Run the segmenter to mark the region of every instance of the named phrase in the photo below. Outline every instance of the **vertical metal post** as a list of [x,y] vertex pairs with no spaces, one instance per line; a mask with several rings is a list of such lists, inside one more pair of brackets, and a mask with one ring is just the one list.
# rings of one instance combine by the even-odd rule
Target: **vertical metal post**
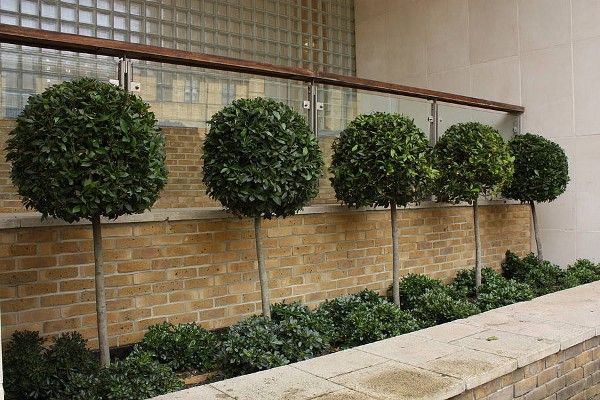
[[140,84],[136,82],[133,82],[133,66],[131,61],[127,57],[123,57],[119,59],[117,66],[117,75],[118,79],[111,79],[110,82],[129,92],[140,92]]
[[126,58],[128,57],[124,57],[119,60],[118,67],[119,85],[123,90],[130,91],[130,83],[133,75],[132,70],[132,65],[130,61]]
[[522,118],[521,114],[516,114],[515,117],[513,128],[513,131],[514,135],[520,135],[522,127],[521,126],[521,118]]
[[310,128],[317,137],[318,135],[318,114],[317,116],[318,108],[317,86],[312,80],[308,86],[308,102],[309,124]]
[[433,100],[431,104],[431,112],[429,120],[430,124],[430,140],[432,145],[436,144],[438,140],[439,115],[438,110],[438,104],[436,100]]

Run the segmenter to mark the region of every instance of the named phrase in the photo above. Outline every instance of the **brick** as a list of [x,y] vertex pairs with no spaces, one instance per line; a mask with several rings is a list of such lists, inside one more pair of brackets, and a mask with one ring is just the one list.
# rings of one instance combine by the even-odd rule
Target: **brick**
[[537,387],[537,376],[533,375],[523,379],[519,381],[514,383],[514,396],[516,397],[524,395],[532,390]]

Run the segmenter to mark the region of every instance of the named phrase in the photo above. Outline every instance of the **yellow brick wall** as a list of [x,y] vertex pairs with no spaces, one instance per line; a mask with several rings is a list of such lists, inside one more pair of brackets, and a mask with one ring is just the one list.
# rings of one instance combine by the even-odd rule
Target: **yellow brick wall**
[[[226,326],[260,309],[252,223],[248,219],[225,218],[220,219],[118,224],[104,225],[110,345],[123,345],[138,341],[148,326],[165,320],[175,322],[196,321],[211,329]],[[389,211],[345,211],[337,213],[306,214],[266,223],[264,236],[272,301],[297,300],[314,305],[325,299],[370,288],[383,293],[390,284],[391,270]],[[0,230],[0,306],[2,314],[2,333],[4,340],[16,329],[36,329],[46,336],[77,329],[95,344],[94,274],[90,226],[60,226]],[[442,207],[427,209],[410,209],[400,212],[402,273],[425,273],[446,280],[473,263],[472,212],[470,207]],[[201,148],[205,130],[194,128],[165,128],[169,181],[155,208],[212,207],[220,205],[207,197],[201,181]],[[528,208],[520,205],[482,207],[482,236],[484,263],[497,268],[507,248],[524,255],[530,248],[530,221]],[[4,143],[15,121],[0,120],[0,213],[24,212],[21,203],[9,179],[9,166],[4,160]],[[335,196],[325,173],[315,204],[334,203]],[[332,137],[322,137],[320,143],[328,166],[330,162]]]
[[[202,146],[206,130],[201,128],[162,127],[166,140],[167,165],[169,172],[168,182],[154,208],[219,207],[219,203],[211,199],[206,195],[201,173],[202,167]],[[22,212],[26,211],[23,207],[15,189],[10,182],[10,166],[6,161],[5,143],[8,136],[15,124],[14,120],[0,120],[0,213],[7,212]],[[324,174],[320,181],[321,191],[312,204],[335,203],[335,194],[329,183],[328,175]],[[332,137],[324,137],[319,140],[326,162],[326,168],[330,165]]]
[[[138,341],[148,326],[165,320],[174,322],[197,321],[209,329],[226,326],[260,309],[252,223],[247,219],[226,218],[222,219],[149,223],[107,224],[104,229],[110,345],[122,345]],[[390,284],[391,268],[389,212],[384,210],[300,215],[286,219],[266,222],[264,236],[272,301],[297,300],[314,305],[325,299],[369,288],[383,293]],[[91,229],[88,225],[0,230],[0,305],[2,312],[2,334],[5,339],[16,329],[37,329],[47,336],[75,329],[80,331],[95,344],[94,280]],[[426,273],[448,281],[459,269],[472,266],[473,261],[472,214],[470,207],[447,207],[430,209],[408,209],[400,212],[402,273]],[[482,243],[485,264],[497,268],[507,248],[524,255],[529,250],[529,214],[526,206],[482,206]]]

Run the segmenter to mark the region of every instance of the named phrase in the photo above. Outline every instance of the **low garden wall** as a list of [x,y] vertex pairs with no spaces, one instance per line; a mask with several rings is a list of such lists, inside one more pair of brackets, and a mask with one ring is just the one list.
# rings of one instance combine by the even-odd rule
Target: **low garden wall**
[[284,399],[291,400],[310,399],[329,400],[388,399],[434,399],[487,400],[514,399],[532,400],[543,399],[596,399],[600,394],[600,308],[599,304],[600,282],[595,282],[490,311],[467,318],[294,364],[157,397],[156,400],[213,399]]
[[[105,223],[103,228],[110,345],[116,346],[134,343],[141,339],[148,326],[164,321],[176,323],[195,321],[207,328],[223,328],[261,309],[252,220],[234,218],[215,208],[218,204],[208,198],[201,180],[201,146],[206,130],[193,128],[165,128],[169,182],[152,212]],[[16,330],[35,330],[46,336],[74,330],[80,331],[96,347],[96,321],[94,297],[94,275],[91,226],[84,224],[68,225],[60,221],[40,222],[38,214],[26,213],[10,180],[10,166],[5,162],[4,143],[15,121],[0,119],[0,306],[2,314],[2,338],[6,339]],[[389,210],[352,210],[331,204],[335,202],[333,191],[325,175],[321,180],[320,191],[312,206],[299,215],[283,220],[265,221],[264,239],[272,301],[299,300],[308,305],[315,305],[323,300],[368,288],[384,293],[391,282],[391,235]],[[458,270],[472,267],[474,255],[472,212],[470,207],[424,204],[399,212],[402,273],[425,273],[444,280],[452,278]],[[486,265],[498,268],[507,248],[522,256],[530,250],[530,214],[527,206],[497,202],[481,208],[483,260]],[[327,165],[331,157],[331,136],[319,139]]]
[[[208,328],[224,327],[260,310],[260,297],[255,260],[252,220],[229,217],[222,212],[205,210],[158,211],[137,217],[154,222],[107,223],[103,230],[104,238],[109,334],[112,346],[134,343],[141,339],[147,327],[166,320],[175,323],[196,321]],[[349,211],[342,207],[315,208],[291,218],[265,222],[265,244],[272,302],[299,300],[308,305],[315,305],[323,300],[369,288],[384,294],[391,281],[391,236],[388,211]],[[0,275],[0,305],[2,312],[2,336],[6,339],[16,330],[38,330],[44,336],[77,329],[95,347],[96,327],[92,233],[89,225],[29,226],[39,224],[39,217],[7,216],[0,221]],[[403,273],[425,273],[447,281],[458,271],[473,265],[472,212],[470,207],[408,209],[400,213],[401,256]],[[524,255],[530,248],[529,208],[519,205],[482,206],[481,219],[484,264],[498,268],[507,248]]]

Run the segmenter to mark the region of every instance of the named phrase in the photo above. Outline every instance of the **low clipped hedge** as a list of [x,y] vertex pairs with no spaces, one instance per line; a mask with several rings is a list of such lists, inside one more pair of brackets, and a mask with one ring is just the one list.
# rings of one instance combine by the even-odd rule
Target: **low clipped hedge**
[[124,360],[116,361],[107,368],[100,368],[95,355],[86,348],[86,341],[76,332],[57,337],[48,347],[37,332],[15,332],[4,353],[6,398],[10,400],[34,399],[139,400],[179,389],[184,385],[176,373],[220,371],[223,376],[232,377],[288,364],[347,348],[372,342],[473,315],[483,311],[531,299],[542,294],[600,280],[600,265],[587,260],[578,260],[565,269],[546,261],[541,261],[532,254],[521,258],[509,251],[502,265],[502,273],[489,268],[482,269],[482,284],[477,292],[474,285],[474,270],[462,270],[449,285],[425,275],[409,274],[400,281],[401,308],[376,292],[369,290],[328,300],[313,310],[298,302],[273,304],[271,319],[260,316],[253,316],[239,322],[220,335],[207,331],[195,324],[174,325],[167,323],[152,326],[144,338]]
[[139,345],[139,350],[146,351],[155,360],[161,363],[169,365],[176,372],[187,371],[207,372],[215,369],[217,365],[215,361],[218,350],[218,339],[215,333],[207,331],[195,323],[188,323],[176,325],[165,322],[161,324],[150,326],[148,331]]
[[4,351],[4,380],[7,400],[60,400],[64,399],[79,400],[141,400],[183,388],[183,383],[168,365],[157,363],[149,352],[135,351],[124,360],[115,362],[105,368],[100,368],[96,355],[87,349],[87,343],[79,333],[74,332],[58,336],[48,348],[44,347],[45,340],[39,337],[39,332],[21,331],[13,334]]

